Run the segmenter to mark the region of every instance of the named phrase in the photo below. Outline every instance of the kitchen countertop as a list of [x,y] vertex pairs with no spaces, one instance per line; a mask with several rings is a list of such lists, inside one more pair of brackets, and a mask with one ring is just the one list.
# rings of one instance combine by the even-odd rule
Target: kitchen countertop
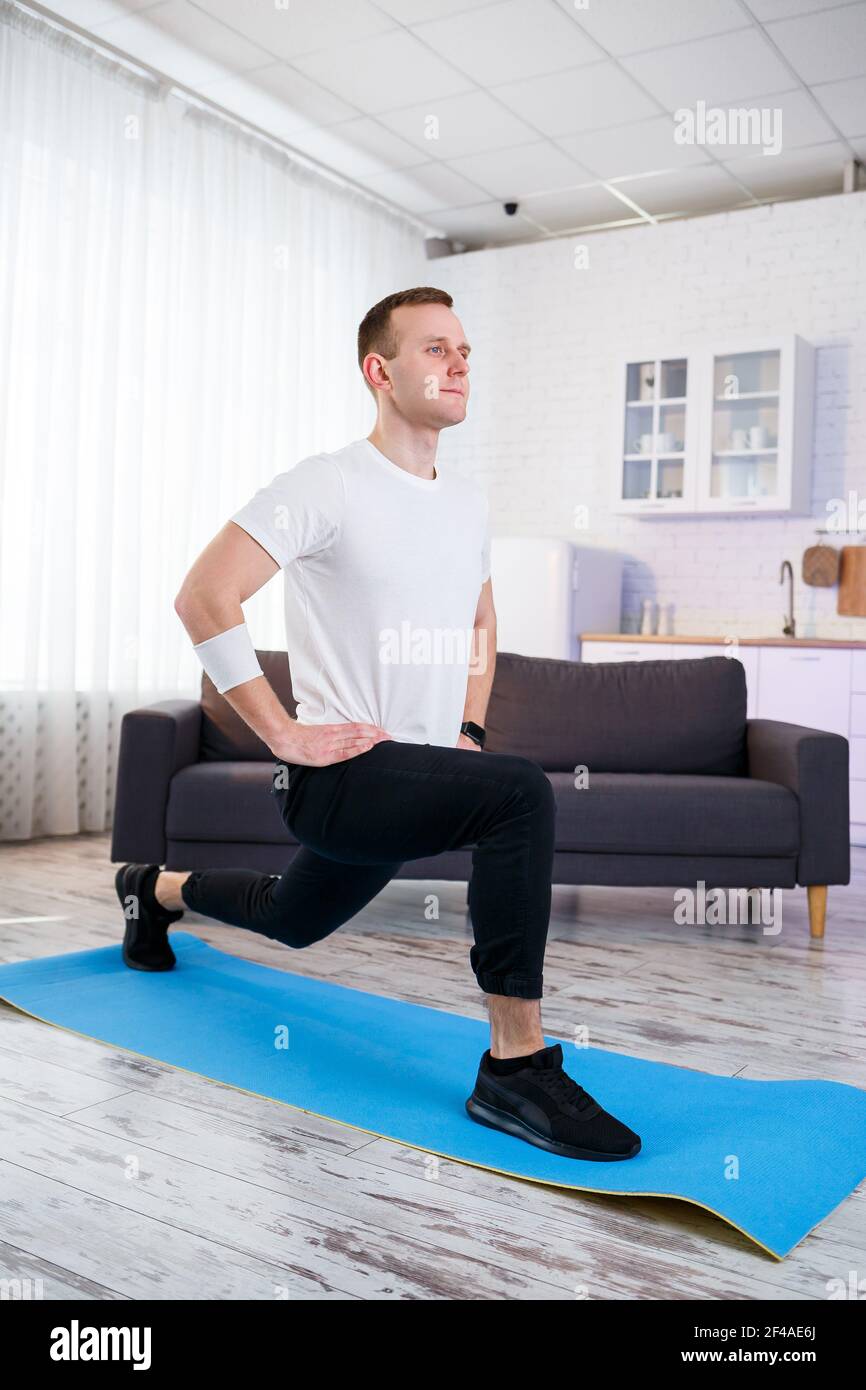
[[[597,641],[638,642],[672,644],[677,643],[703,645],[733,645],[728,637],[683,634],[660,634],[646,635],[638,633],[600,633],[588,632],[579,634],[580,641]],[[770,636],[766,637],[736,637],[738,646],[763,646],[841,648],[866,649],[866,640],[803,637],[797,638]]]

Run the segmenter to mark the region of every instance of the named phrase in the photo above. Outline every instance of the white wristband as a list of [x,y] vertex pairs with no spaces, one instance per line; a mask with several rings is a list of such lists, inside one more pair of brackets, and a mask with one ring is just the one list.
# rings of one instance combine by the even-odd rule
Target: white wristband
[[198,644],[193,647],[203,667],[214,684],[218,692],[222,693],[263,674],[246,623],[244,622]]

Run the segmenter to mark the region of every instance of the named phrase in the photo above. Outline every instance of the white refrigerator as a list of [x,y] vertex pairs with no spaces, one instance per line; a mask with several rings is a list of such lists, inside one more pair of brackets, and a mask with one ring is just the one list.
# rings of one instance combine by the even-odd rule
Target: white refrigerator
[[580,651],[579,632],[619,632],[623,559],[617,552],[555,538],[491,537],[491,576],[497,619],[497,650],[533,656],[578,660]]

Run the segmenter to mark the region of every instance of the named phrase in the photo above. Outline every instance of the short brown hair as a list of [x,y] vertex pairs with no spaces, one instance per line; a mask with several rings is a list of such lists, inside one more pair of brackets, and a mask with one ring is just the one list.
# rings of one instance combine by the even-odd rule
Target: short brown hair
[[369,352],[377,352],[387,359],[395,357],[399,349],[395,330],[391,327],[390,316],[393,309],[406,304],[440,303],[451,309],[454,300],[447,292],[433,287],[417,287],[389,295],[370,308],[359,325],[358,336],[358,363],[363,372],[363,360]]

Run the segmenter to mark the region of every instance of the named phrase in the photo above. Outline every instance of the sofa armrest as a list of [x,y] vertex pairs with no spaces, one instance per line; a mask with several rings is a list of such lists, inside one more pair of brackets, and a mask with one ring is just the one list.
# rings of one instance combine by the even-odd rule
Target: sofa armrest
[[122,719],[111,846],[111,862],[128,861],[164,864],[166,852],[165,820],[171,779],[180,768],[198,762],[202,713],[200,701],[171,699],[127,712]]
[[747,719],[746,731],[749,776],[785,786],[798,796],[800,817],[800,850],[798,859],[797,880],[799,884],[848,884],[850,876],[849,743],[842,735],[770,719]]

